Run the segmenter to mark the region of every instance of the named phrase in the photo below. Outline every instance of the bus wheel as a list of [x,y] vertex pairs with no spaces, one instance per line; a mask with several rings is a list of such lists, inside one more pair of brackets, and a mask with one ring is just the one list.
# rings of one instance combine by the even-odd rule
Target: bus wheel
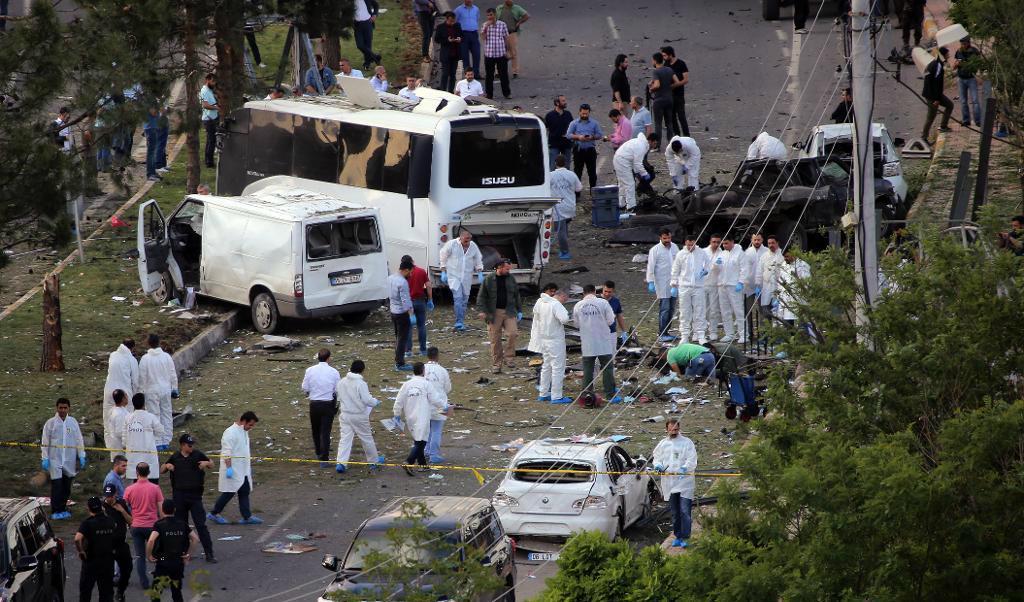
[[253,300],[251,306],[251,317],[254,328],[260,333],[267,334],[274,332],[279,322],[279,313],[273,296],[268,292],[263,291],[257,294]]

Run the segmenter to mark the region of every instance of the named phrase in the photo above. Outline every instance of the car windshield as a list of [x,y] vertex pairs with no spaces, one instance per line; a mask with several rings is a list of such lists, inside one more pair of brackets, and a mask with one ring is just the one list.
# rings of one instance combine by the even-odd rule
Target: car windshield
[[591,482],[594,478],[594,467],[588,463],[559,460],[526,460],[518,463],[513,473],[513,478],[518,481],[533,482],[541,482],[551,484],[562,484]]
[[389,536],[388,530],[374,529],[360,532],[351,551],[345,560],[344,569],[359,570],[367,568],[367,558],[375,552],[379,552],[388,557],[404,558],[408,563],[428,563],[434,560],[450,556],[453,551],[453,547],[459,544],[458,532],[453,532],[444,530],[432,531],[436,536],[444,539],[422,545],[417,547],[410,542],[402,541],[396,548],[396,543],[393,538]]

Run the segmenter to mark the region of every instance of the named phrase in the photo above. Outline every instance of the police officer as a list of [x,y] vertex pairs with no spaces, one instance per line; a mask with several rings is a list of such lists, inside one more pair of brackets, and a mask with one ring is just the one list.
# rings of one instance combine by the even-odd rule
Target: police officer
[[195,439],[189,434],[182,434],[179,439],[179,451],[174,453],[161,468],[161,473],[170,472],[172,498],[175,503],[175,517],[187,524],[190,513],[195,529],[203,547],[206,561],[210,563],[216,563],[210,534],[206,524],[206,512],[202,500],[204,488],[205,472],[213,467],[212,461],[200,450],[195,449]]
[[125,501],[117,496],[118,492],[116,485],[108,482],[104,487],[103,510],[106,516],[113,520],[115,526],[113,538],[113,558],[117,566],[116,582],[114,592],[115,602],[124,602],[126,591],[132,571],[132,556],[129,545],[126,540],[129,526],[131,522],[131,514],[130,509]]
[[165,499],[162,504],[161,510],[162,518],[156,522],[146,546],[146,553],[150,561],[155,563],[154,578],[151,596],[152,600],[160,600],[163,589],[170,587],[173,602],[183,602],[182,588],[185,564],[191,560],[191,548],[199,539],[186,523],[174,516],[176,508],[174,501]]
[[103,502],[96,496],[88,498],[87,505],[90,516],[83,521],[75,535],[74,542],[82,564],[79,585],[79,601],[90,602],[93,586],[97,586],[99,602],[113,602],[113,548],[115,528],[114,522],[103,511]]

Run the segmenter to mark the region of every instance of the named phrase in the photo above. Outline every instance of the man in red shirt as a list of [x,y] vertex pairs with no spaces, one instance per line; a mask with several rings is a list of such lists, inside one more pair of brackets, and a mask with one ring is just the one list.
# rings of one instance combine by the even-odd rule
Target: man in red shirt
[[139,462],[136,468],[137,479],[134,484],[126,488],[123,498],[128,504],[131,510],[132,519],[130,528],[135,554],[135,572],[139,576],[142,587],[147,590],[150,586],[149,577],[146,568],[146,544],[153,530],[153,526],[159,518],[159,510],[164,498],[159,486],[149,481],[150,467],[146,462]]
[[[410,291],[419,343],[419,350],[417,355],[426,355],[427,345],[426,312],[434,310],[434,304],[432,300],[432,289],[430,279],[426,271],[420,267],[415,265],[410,255],[404,255],[401,261],[413,263],[414,266],[407,277]],[[406,346],[406,355],[411,357],[412,341],[412,329],[410,329]]]

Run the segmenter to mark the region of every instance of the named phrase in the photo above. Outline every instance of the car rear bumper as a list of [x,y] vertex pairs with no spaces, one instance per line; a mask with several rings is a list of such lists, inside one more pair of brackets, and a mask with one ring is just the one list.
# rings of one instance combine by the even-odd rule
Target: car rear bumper
[[316,308],[306,308],[303,299],[297,299],[291,295],[275,294],[275,299],[280,315],[291,318],[318,318],[334,316],[344,314],[371,311],[383,305],[384,300],[373,300]]
[[567,538],[577,532],[597,530],[602,532],[610,538],[615,536],[617,517],[600,514],[585,510],[581,515],[557,515],[534,513],[514,513],[507,509],[498,509],[499,518],[507,534],[514,537],[521,536],[530,536],[550,538]]

